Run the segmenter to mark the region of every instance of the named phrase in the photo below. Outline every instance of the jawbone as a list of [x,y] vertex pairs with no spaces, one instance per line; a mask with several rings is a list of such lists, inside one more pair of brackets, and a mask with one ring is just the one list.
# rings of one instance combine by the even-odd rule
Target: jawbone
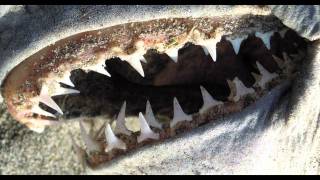
[[[315,41],[309,49],[308,56],[296,81],[288,81],[278,86],[256,102],[240,112],[220,118],[203,126],[160,143],[145,146],[93,169],[87,167],[88,173],[99,174],[318,174],[319,144],[316,140],[319,138],[318,125],[320,107],[319,88],[320,46]],[[62,20],[60,25],[56,24],[38,33],[47,35],[42,38],[34,37],[27,39],[18,45],[13,42],[6,50],[2,52],[4,58],[0,65],[1,69],[0,77],[2,82],[5,76],[6,72],[34,53],[54,42],[71,34],[96,29],[98,24],[102,23],[104,27],[129,22],[138,19],[142,21],[155,18],[178,17],[184,17],[192,15],[200,16],[213,15],[220,13],[227,15],[229,12],[243,14],[253,13],[259,15],[267,15],[271,13],[270,9],[264,8],[241,6],[230,7],[200,6],[182,6],[166,7],[152,6],[116,7],[105,7],[109,11],[107,14],[108,18],[100,16],[92,21],[84,23],[77,19],[77,24],[67,24],[74,19]],[[124,14],[125,18],[117,15],[124,10],[129,10]],[[50,33],[50,29],[58,28],[58,32]],[[144,13],[136,14],[136,9]],[[211,9],[217,9],[216,13]],[[159,12],[156,16],[154,11]]]

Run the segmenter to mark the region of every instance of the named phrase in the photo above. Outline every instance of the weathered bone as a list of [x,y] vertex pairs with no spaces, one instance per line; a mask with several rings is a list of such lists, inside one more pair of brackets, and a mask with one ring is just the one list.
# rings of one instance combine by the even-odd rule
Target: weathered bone
[[231,90],[231,95],[230,93],[229,99],[234,101],[238,101],[242,96],[247,94],[254,93],[254,89],[252,88],[248,88],[237,78],[239,77],[236,77],[232,80],[234,81],[227,80],[228,83]]
[[107,146],[105,149],[105,152],[109,152],[113,149],[121,149],[126,150],[126,144],[120,139],[116,137],[111,128],[109,123],[107,123],[105,129],[105,135]]
[[55,118],[57,117],[53,114],[42,109],[37,105],[34,105],[31,110],[32,113],[36,113],[37,114],[46,116]]
[[266,47],[270,50],[270,45],[271,47],[270,42],[270,40],[271,36],[275,33],[272,31],[264,33],[257,32],[255,33],[256,37],[259,37],[264,43]]
[[89,150],[87,151],[93,152],[100,151],[100,147],[99,144],[88,135],[82,123],[82,120],[79,121],[80,128],[82,139],[83,139],[87,149]]
[[116,124],[115,133],[118,134],[124,134],[129,136],[131,135],[131,131],[128,130],[125,125],[125,115],[126,105],[126,101],[124,101],[123,106],[122,104],[121,109],[118,115],[116,120]]
[[233,39],[229,37],[225,38],[229,41],[230,41],[236,54],[238,54],[238,52],[239,52],[242,41],[248,37],[249,36],[244,36],[242,37],[238,37],[234,39]]
[[206,111],[211,107],[222,104],[224,104],[220,101],[215,100],[203,86],[200,86],[201,93],[203,98],[203,105],[200,109],[199,112],[202,113]]
[[176,97],[174,97],[173,104],[174,113],[173,118],[170,124],[170,127],[174,127],[178,122],[185,121],[190,121],[192,120],[192,116],[185,113],[184,112],[181,107]]
[[48,93],[48,89],[47,86],[42,86],[42,87],[39,97],[39,101],[45,104],[58,112],[58,113],[63,114],[62,110],[60,108],[55,102],[49,95]]
[[137,142],[139,143],[147,139],[159,139],[159,135],[158,133],[154,133],[150,128],[142,113],[140,111],[139,115],[140,129],[140,134],[137,138]]
[[150,126],[155,127],[161,129],[162,129],[162,125],[156,120],[153,112],[152,109],[151,105],[149,101],[147,101],[146,106],[146,115],[145,113],[146,119],[147,121]]
[[269,72],[257,61],[256,63],[260,73],[261,73],[262,76],[260,81],[258,83],[260,86],[264,88],[266,83],[270,81],[279,75],[275,73],[271,73]]

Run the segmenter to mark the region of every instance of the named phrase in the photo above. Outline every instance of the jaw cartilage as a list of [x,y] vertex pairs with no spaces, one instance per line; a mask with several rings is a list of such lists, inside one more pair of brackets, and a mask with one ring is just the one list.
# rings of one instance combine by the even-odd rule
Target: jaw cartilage
[[[5,98],[9,103],[11,113],[19,120],[35,131],[42,132],[45,126],[54,124],[66,119],[102,116],[108,118],[116,116],[111,128],[110,124],[103,125],[97,136],[91,136],[80,121],[81,136],[86,147],[89,158],[93,157],[93,161],[108,161],[114,157],[150,143],[158,142],[204,124],[224,115],[240,111],[247,106],[254,102],[270,89],[290,75],[274,70],[274,66],[268,62],[273,61],[282,69],[293,63],[288,57],[296,57],[273,44],[279,38],[288,38],[286,33],[280,25],[274,32],[268,25],[266,30],[260,26],[252,28],[228,29],[225,23],[230,22],[228,18],[223,17],[219,19],[209,18],[173,18],[174,24],[165,19],[146,22],[136,22],[127,24],[123,26],[118,25],[100,30],[99,36],[92,32],[84,32],[80,35],[75,34],[72,39],[64,39],[63,43],[57,42],[52,46],[53,50],[58,52],[54,58],[44,54],[41,64],[36,59],[40,52],[20,65],[17,71],[13,70],[8,78],[8,82],[5,86]],[[26,74],[30,77],[23,77],[21,81],[16,76],[21,69],[26,69],[31,72]],[[21,86],[12,86],[13,80],[17,80]],[[60,53],[66,59],[59,59],[59,49],[63,49]],[[252,47],[257,48],[255,53],[250,51]],[[268,20],[267,25],[277,23]],[[194,38],[196,30],[199,36]],[[241,22],[247,21],[237,21],[238,17],[232,21]],[[121,108],[117,106],[124,101]],[[208,24],[205,28],[200,24]],[[72,58],[66,56],[66,51]],[[132,122],[138,123],[132,127]],[[21,113],[16,112],[21,109]],[[280,78],[277,73],[281,74]]]

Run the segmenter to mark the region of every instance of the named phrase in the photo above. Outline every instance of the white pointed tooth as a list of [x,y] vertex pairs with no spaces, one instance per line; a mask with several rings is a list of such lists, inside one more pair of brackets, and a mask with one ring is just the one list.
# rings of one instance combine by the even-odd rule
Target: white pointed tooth
[[233,39],[229,37],[225,38],[230,41],[233,47],[236,54],[238,54],[238,52],[239,52],[242,41],[248,37],[246,36],[241,36],[243,37],[238,37],[234,39]]
[[144,71],[142,65],[140,61],[141,59],[141,55],[132,55],[132,57],[128,60],[127,61],[142,77],[144,77]]
[[203,41],[201,44],[203,48],[206,55],[210,54],[210,55],[214,62],[215,61],[216,61],[217,56],[216,53],[216,44],[221,40],[221,36],[218,37],[214,39],[211,39]]
[[94,66],[88,68],[88,70],[95,71],[101,74],[105,75],[109,77],[111,77],[111,76],[106,69],[105,69],[103,64],[98,64]]
[[42,109],[37,105],[34,105],[31,110],[32,113],[36,113],[37,114],[46,116],[55,118],[57,117],[53,114]]
[[178,49],[176,48],[173,48],[169,49],[165,52],[173,61],[177,63],[178,61]]
[[105,149],[105,152],[109,152],[113,149],[121,149],[126,150],[126,144],[120,139],[116,137],[111,128],[109,123],[108,122],[105,128],[105,135],[107,146]]
[[58,87],[54,92],[49,95],[52,96],[64,95],[73,94],[78,94],[81,92],[75,89],[66,88],[62,87]]
[[45,104],[51,108],[57,111],[58,113],[63,114],[62,110],[60,108],[50,96],[48,93],[48,89],[47,86],[42,86],[42,87],[39,97],[39,101]]
[[[233,96],[234,97],[231,97],[233,101],[238,101],[242,96],[247,94],[254,93],[254,89],[252,88],[248,88],[242,83],[243,82],[239,80],[238,77],[235,77],[233,81],[231,82],[228,79],[228,83],[229,83]],[[234,84],[232,86],[230,83]]]
[[220,101],[215,100],[203,86],[200,86],[201,93],[203,98],[203,105],[199,111],[201,113],[205,112],[207,110],[211,107],[222,104],[222,102]]
[[117,117],[116,123],[116,127],[115,132],[117,134],[124,134],[130,136],[131,134],[131,132],[126,128],[125,123],[125,115],[126,105],[126,101],[125,101],[122,106],[120,111]]
[[264,33],[257,32],[255,33],[256,37],[259,37],[264,43],[266,47],[270,50],[271,45],[270,44],[270,40],[271,36],[275,33],[272,31]]
[[140,111],[139,115],[140,129],[140,134],[137,138],[138,143],[139,143],[147,139],[159,139],[159,135],[158,133],[154,133],[149,126],[142,113]]
[[176,97],[174,97],[173,104],[174,113],[173,118],[170,124],[170,127],[174,127],[178,122],[185,121],[190,121],[192,120],[192,116],[185,113],[184,112],[181,107]]
[[88,135],[82,123],[82,120],[80,120],[79,123],[80,127],[80,131],[82,139],[83,139],[87,149],[88,149],[88,151],[92,152],[96,151],[100,151],[100,147],[99,144]]
[[153,112],[152,109],[151,105],[149,101],[147,101],[146,106],[146,119],[149,125],[153,127],[155,127],[161,129],[162,129],[162,125],[156,120]]
[[258,83],[261,87],[265,87],[265,84],[273,79],[279,75],[276,73],[271,73],[268,71],[257,61],[257,63],[256,61],[257,67],[262,76],[261,75],[261,79]]
[[73,83],[70,79],[71,74],[72,73],[68,72],[62,77],[63,78],[59,80],[61,81],[58,81],[69,86],[74,87],[75,85]]

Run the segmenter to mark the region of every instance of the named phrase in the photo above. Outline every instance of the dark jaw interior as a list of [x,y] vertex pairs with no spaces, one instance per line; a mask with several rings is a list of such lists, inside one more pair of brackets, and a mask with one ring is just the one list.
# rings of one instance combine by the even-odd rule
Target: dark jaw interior
[[[230,88],[226,80],[233,80],[236,76],[241,80],[246,87],[252,87],[259,91],[259,88],[253,87],[255,80],[251,72],[259,74],[256,64],[257,61],[267,70],[271,73],[275,72],[279,74],[280,78],[284,78],[283,72],[274,59],[273,55],[283,59],[283,52],[289,54],[297,54],[298,50],[305,51],[307,45],[305,41],[292,31],[288,30],[283,40],[277,32],[271,39],[271,50],[267,49],[261,39],[251,35],[242,42],[239,53],[235,53],[231,43],[223,38],[217,45],[217,60],[215,63],[210,56],[205,54],[201,46],[188,43],[178,51],[178,61],[176,64],[167,54],[161,54],[153,50],[149,50],[144,56],[147,62],[142,64],[145,73],[145,77],[140,76],[126,61],[122,61],[118,58],[106,60],[106,69],[111,75],[111,78],[95,72],[86,72],[79,69],[72,72],[71,79],[75,83],[75,88],[81,92],[80,94],[54,97],[54,99],[66,113],[62,116],[66,119],[84,116],[96,116],[101,115],[113,118],[119,111],[124,101],[127,101],[126,112],[126,116],[137,116],[139,112],[144,112],[147,100],[151,103],[154,113],[159,116],[168,117],[162,120],[170,120],[173,116],[173,98],[176,96],[183,110],[188,114],[192,114],[198,112],[203,103],[202,96],[200,90],[200,85],[204,86],[214,99],[228,103],[228,97],[230,93]],[[247,102],[252,102],[249,98]]]

